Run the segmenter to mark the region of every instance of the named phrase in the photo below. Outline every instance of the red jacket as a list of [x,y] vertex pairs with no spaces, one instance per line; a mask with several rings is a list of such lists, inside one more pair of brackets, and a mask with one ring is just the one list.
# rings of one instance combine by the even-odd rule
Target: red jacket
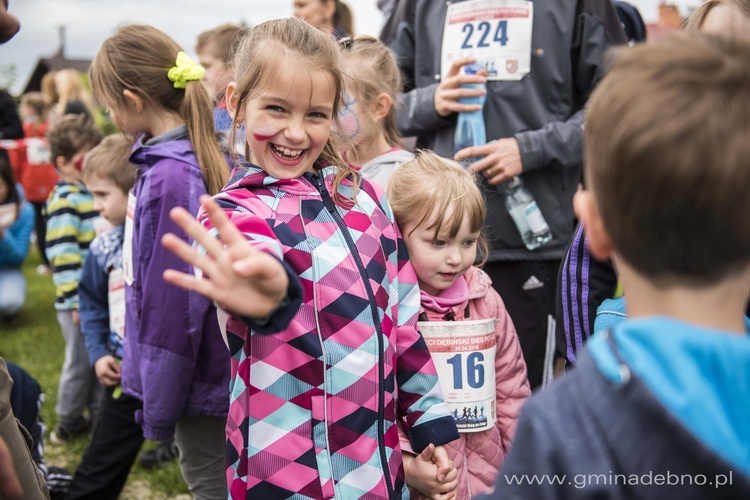
[[33,203],[45,203],[55,184],[60,178],[49,157],[49,150],[45,136],[49,123],[23,123],[25,138],[17,142],[23,143],[18,150],[18,178],[24,190],[27,199]]

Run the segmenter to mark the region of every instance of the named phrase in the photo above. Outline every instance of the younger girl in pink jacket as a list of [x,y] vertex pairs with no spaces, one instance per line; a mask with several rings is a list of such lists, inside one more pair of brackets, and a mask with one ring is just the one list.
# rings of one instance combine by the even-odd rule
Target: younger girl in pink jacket
[[444,395],[462,438],[446,445],[449,457],[453,461],[457,474],[449,474],[442,483],[438,482],[434,464],[428,460],[429,449],[417,456],[409,452],[408,441],[402,440],[406,478],[413,497],[450,498],[452,489],[456,498],[463,500],[488,491],[494,483],[499,469],[510,446],[520,408],[530,394],[525,365],[515,329],[501,298],[494,290],[486,273],[474,266],[485,217],[485,204],[473,175],[454,162],[426,152],[396,169],[388,184],[387,195],[418,278],[421,294],[420,328],[436,365]]

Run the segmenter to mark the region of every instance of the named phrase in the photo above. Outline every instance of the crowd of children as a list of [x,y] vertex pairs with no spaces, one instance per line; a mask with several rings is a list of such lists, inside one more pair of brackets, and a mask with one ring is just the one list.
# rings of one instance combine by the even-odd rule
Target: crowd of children
[[[26,136],[46,140],[48,164],[30,155],[18,185],[9,163],[0,157],[0,315],[17,318],[22,305],[7,303],[4,288],[15,287],[34,223],[55,282],[55,308],[66,346],[50,442],[59,444],[89,433],[89,444],[65,494],[68,499],[118,498],[145,439],[177,443],[181,474],[196,499],[241,498],[572,498],[706,498],[719,489],[722,498],[750,498],[749,345],[744,311],[750,297],[750,254],[743,189],[750,180],[750,69],[750,45],[733,16],[725,16],[729,37],[689,33],[617,51],[585,110],[585,187],[575,196],[575,211],[582,224],[571,240],[592,258],[613,261],[607,294],[619,282],[628,293],[627,317],[621,302],[586,347],[568,330],[579,321],[595,332],[587,293],[562,289],[568,314],[558,348],[576,368],[533,396],[521,341],[496,282],[504,274],[482,270],[490,253],[487,171],[497,166],[485,159],[468,168],[428,150],[406,151],[397,125],[411,115],[403,110],[402,76],[394,53],[378,39],[349,33],[332,14],[346,5],[334,0],[295,2],[298,13],[320,7],[318,22],[279,18],[247,29],[227,24],[201,34],[196,48],[203,67],[190,59],[170,36],[149,25],[121,25],[96,53],[89,74],[93,95],[120,131],[105,138],[93,120],[95,109],[70,115],[71,96],[57,102],[58,117],[48,126],[49,103],[39,94],[26,95],[21,104]],[[463,91],[440,86],[429,105],[442,110]],[[648,475],[680,476],[680,483],[644,483]],[[707,30],[707,12],[693,28]]]

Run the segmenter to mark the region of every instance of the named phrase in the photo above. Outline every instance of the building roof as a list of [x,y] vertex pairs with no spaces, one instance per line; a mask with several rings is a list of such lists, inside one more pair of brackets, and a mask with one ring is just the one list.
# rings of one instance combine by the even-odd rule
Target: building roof
[[63,69],[71,68],[83,73],[87,73],[91,63],[91,59],[69,59],[58,53],[52,57],[39,59],[32,73],[23,90],[23,93],[40,90],[42,77],[49,71],[55,71]]

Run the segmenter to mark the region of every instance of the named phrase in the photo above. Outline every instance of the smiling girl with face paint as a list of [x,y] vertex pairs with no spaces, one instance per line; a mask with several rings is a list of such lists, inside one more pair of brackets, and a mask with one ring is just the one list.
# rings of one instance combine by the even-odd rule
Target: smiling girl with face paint
[[239,48],[235,61],[236,80],[227,86],[227,105],[237,124],[245,123],[247,159],[215,200],[205,198],[199,224],[185,210],[173,210],[173,219],[207,251],[202,252],[169,235],[163,244],[204,273],[202,278],[170,270],[164,275],[167,281],[210,297],[225,311],[220,317],[230,351],[232,376],[227,436],[227,478],[230,498],[406,498],[396,421],[403,422],[415,451],[429,450],[441,478],[452,470],[443,445],[459,436],[442,397],[435,368],[416,324],[419,301],[415,275],[382,189],[361,178],[339,157],[331,142],[331,125],[337,121],[343,87],[339,46],[326,34],[293,17],[257,25]]

